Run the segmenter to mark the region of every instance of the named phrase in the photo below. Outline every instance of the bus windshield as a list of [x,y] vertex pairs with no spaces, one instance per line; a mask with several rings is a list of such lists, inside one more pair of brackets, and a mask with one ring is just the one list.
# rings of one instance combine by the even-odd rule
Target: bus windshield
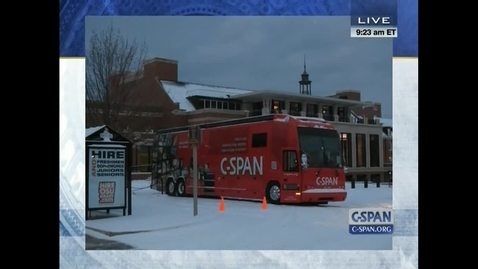
[[301,151],[301,155],[306,153],[307,157],[308,167],[325,168],[339,168],[343,167],[341,151],[341,145],[339,135],[337,131],[333,130],[313,128],[298,127],[298,134],[299,144]]

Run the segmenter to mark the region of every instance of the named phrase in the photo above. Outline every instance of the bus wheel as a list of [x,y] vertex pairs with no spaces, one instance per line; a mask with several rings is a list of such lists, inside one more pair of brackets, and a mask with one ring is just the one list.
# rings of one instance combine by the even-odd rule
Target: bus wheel
[[182,196],[181,197],[185,196],[185,183],[183,179],[178,179],[177,184],[177,190],[178,196]]
[[170,196],[175,196],[177,192],[176,187],[176,185],[173,179],[172,178],[168,178],[166,182],[166,194]]
[[275,204],[279,204],[280,202],[280,185],[276,182],[273,182],[269,183],[266,189],[266,199],[271,203]]

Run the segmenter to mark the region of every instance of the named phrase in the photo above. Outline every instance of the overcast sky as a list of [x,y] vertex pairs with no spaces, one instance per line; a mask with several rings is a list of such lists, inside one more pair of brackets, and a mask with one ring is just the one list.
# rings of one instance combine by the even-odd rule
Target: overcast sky
[[391,118],[392,112],[392,39],[372,39],[350,38],[350,19],[346,17],[239,17],[214,16],[193,17],[86,17],[86,51],[88,51],[88,41],[93,30],[101,30],[111,25],[130,38],[136,38],[147,43],[149,56],[179,60],[179,81],[260,90],[274,90],[298,93],[300,75],[303,71],[303,59],[306,54],[308,72],[312,81],[312,94],[322,96],[332,95],[337,91],[349,89],[359,90],[362,94],[362,101],[382,102],[382,117]]

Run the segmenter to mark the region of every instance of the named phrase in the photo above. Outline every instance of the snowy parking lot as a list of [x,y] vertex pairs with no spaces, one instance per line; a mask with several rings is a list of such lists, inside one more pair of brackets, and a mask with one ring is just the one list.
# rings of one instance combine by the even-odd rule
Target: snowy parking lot
[[354,190],[347,186],[348,196],[345,202],[316,206],[280,205],[267,205],[267,210],[262,210],[260,202],[225,200],[225,212],[219,213],[219,199],[199,198],[198,216],[193,216],[193,199],[189,197],[170,197],[155,190],[148,189],[149,180],[133,181],[132,215],[124,216],[119,212],[112,211],[117,217],[88,220],[86,224],[87,234],[100,239],[111,240],[130,245],[137,249],[150,250],[388,250],[392,249],[392,235],[351,235],[348,231],[348,212],[350,208],[369,207],[392,208],[392,188],[385,184],[378,188],[371,183],[367,189],[359,183]]

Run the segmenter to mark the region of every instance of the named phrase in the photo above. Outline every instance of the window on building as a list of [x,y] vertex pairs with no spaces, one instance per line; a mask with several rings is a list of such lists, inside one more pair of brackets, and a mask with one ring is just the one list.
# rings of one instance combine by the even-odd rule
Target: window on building
[[273,100],[272,102],[271,113],[282,113],[282,112],[285,108],[285,102],[280,100]]
[[387,146],[388,144],[388,147],[384,154],[386,156],[385,163],[387,163],[389,166],[392,163],[393,159],[393,146],[392,141],[388,141]]
[[345,108],[343,107],[338,107],[337,114],[339,118],[339,121],[344,122],[346,118]]
[[295,116],[300,116],[301,114],[302,108],[302,104],[299,102],[290,102],[290,110],[289,114]]
[[372,174],[371,176],[371,180],[373,183],[380,182],[381,180],[381,175],[379,174]]
[[262,114],[263,102],[261,101],[257,102],[253,102],[252,105],[252,111],[251,115],[260,115]]
[[284,150],[283,153],[283,171],[290,172],[298,172],[299,170],[299,165],[296,151],[288,150]]
[[325,120],[333,121],[334,119],[333,110],[333,106],[329,106],[325,105],[322,107],[322,111],[323,117]]
[[307,108],[306,113],[307,113],[307,117],[317,117],[318,115],[318,105],[316,104],[307,104]]
[[215,100],[205,99],[201,99],[199,100],[194,102],[195,107],[198,109],[206,109],[210,108],[215,109],[236,110],[240,110],[241,108],[241,103],[236,101],[231,101]]
[[151,164],[151,156],[152,154],[151,150],[151,146],[147,146],[143,145],[141,146],[138,147],[140,148],[136,148],[136,167],[135,172],[148,172],[149,166],[147,165]]
[[356,167],[366,167],[366,138],[365,134],[356,134]]
[[357,180],[357,181],[361,181],[363,182],[367,180],[367,175],[365,174],[359,174],[356,176]]
[[379,135],[373,134],[371,135],[370,136],[370,166],[373,167],[380,167],[380,156],[379,139]]
[[256,148],[265,147],[267,146],[267,133],[258,133],[252,135],[252,148]]
[[205,100],[201,99],[197,101],[196,104],[196,108],[199,109],[203,109],[205,105]]
[[350,133],[341,133],[341,137],[342,153],[345,162],[345,166],[347,166],[351,167],[352,165],[352,134]]

